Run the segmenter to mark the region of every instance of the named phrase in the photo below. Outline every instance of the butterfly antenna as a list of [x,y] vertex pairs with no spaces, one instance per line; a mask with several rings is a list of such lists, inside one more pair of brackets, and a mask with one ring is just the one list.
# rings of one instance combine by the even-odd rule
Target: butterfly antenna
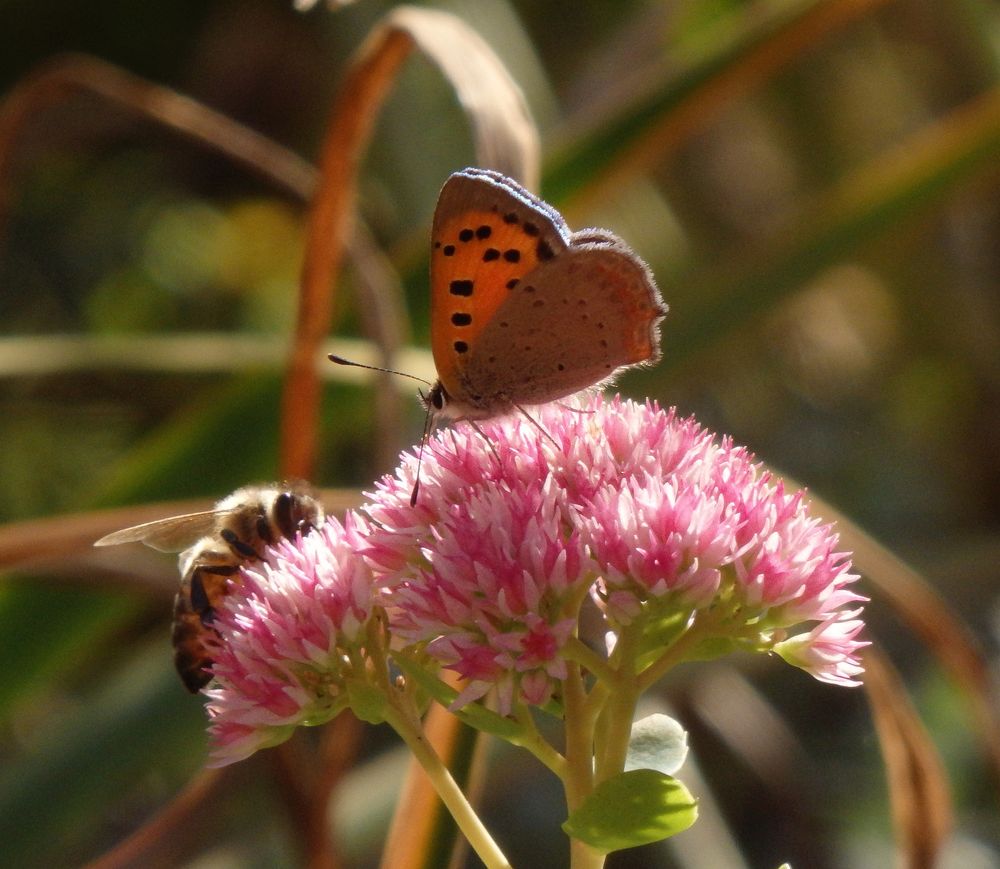
[[370,365],[346,359],[335,354],[328,354],[328,359],[337,364],[350,367],[356,367],[400,376],[411,379],[429,386],[434,386],[431,382],[421,377],[393,369],[378,366]]
[[[350,367],[356,367],[405,377],[424,384],[433,388],[434,384],[423,378],[393,369],[361,363],[341,357],[335,354],[328,354],[328,359],[337,364]],[[428,439],[433,417],[432,409],[422,391],[421,396],[427,408],[423,432],[418,455],[416,478],[410,499],[411,508],[416,505],[420,482],[420,470],[424,448]]]
[[422,458],[425,446],[428,440],[433,417],[430,405],[428,403],[425,418],[424,428],[418,453],[418,459],[416,472],[416,476],[410,499],[410,506],[415,507],[417,500],[420,482],[420,471],[422,463]]

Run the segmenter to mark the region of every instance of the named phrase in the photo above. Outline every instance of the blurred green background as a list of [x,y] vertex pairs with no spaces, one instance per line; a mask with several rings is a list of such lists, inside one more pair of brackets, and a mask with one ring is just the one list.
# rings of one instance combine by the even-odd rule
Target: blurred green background
[[[651,265],[669,307],[660,366],[620,380],[621,391],[678,406],[825,498],[922,572],[971,627],[995,664],[1000,615],[1000,111],[1000,5],[984,0],[837,2],[473,1],[430,4],[461,16],[487,40],[523,89],[543,136],[543,192],[576,227],[604,225],[627,239]],[[276,477],[281,362],[293,327],[305,205],[234,162],[93,96],[79,95],[37,108],[5,156],[6,209],[0,224],[0,521],[13,522],[120,504],[224,494],[242,484]],[[0,587],[0,864],[15,866],[80,866],[137,828],[197,772],[204,759],[203,713],[172,673],[169,640],[171,559],[139,552],[17,569]],[[708,666],[663,689],[693,734],[708,836],[731,847],[706,860],[708,844],[659,846],[611,865],[875,867],[890,863],[892,840],[882,764],[863,694],[815,684],[797,671],[750,662],[739,670]],[[392,3],[361,1],[334,14],[320,7],[302,15],[280,0],[119,3],[9,0],[0,7],[0,90],[8,91],[38,64],[64,51],[86,52],[203,102],[313,161],[346,60]],[[412,344],[428,346],[425,246],[437,191],[448,173],[474,162],[466,119],[439,72],[417,57],[406,64],[380,119],[359,180],[360,214],[405,286]],[[871,633],[900,666],[951,777],[957,819],[946,866],[1000,866],[997,792],[958,690],[894,612],[874,601]],[[162,857],[162,865],[297,866],[302,860],[283,792],[263,763],[252,762]],[[415,399],[398,432],[377,431],[370,390],[328,382],[317,484],[360,489],[391,468],[374,445],[408,446],[418,439],[423,416]],[[560,795],[544,773],[505,753],[487,796],[491,824],[517,866],[564,866]],[[335,810],[347,865],[373,866],[401,760],[392,739],[375,731]],[[348,267],[333,331],[356,338],[360,317]],[[686,111],[695,119],[672,138],[657,133]],[[248,338],[248,359],[228,350]]]

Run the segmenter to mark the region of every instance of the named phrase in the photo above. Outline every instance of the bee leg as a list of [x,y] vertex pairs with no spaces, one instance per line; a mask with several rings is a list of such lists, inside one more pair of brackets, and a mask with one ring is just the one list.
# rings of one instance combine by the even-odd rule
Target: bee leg
[[230,547],[236,555],[248,559],[252,559],[256,560],[259,557],[257,552],[252,546],[241,540],[235,532],[227,528],[220,530],[220,535]]
[[185,686],[192,693],[197,693],[212,679],[211,668],[213,662],[208,643],[215,631],[204,625],[199,614],[192,610],[187,599],[179,593],[175,599],[173,630],[174,659],[175,667]]
[[201,617],[203,623],[208,624],[214,618],[215,608],[222,599],[228,593],[227,580],[237,575],[239,570],[239,565],[215,565],[207,564],[200,566],[192,573],[190,583],[190,593],[191,609]]
[[201,568],[193,573],[190,584],[190,609],[194,612],[200,615],[211,608],[201,575],[205,568]]

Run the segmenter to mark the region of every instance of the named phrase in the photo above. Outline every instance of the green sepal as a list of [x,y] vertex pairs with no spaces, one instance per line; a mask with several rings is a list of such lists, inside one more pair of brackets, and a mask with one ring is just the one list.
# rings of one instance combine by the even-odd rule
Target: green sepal
[[361,720],[371,724],[381,724],[385,719],[385,710],[387,703],[387,699],[382,691],[373,685],[359,680],[349,680],[346,686],[348,700],[347,704],[355,715]]
[[690,616],[690,610],[679,611],[672,605],[665,608],[661,615],[653,611],[651,602],[645,605],[649,608],[644,618],[638,653],[636,657],[636,672],[640,672],[660,657],[666,649],[682,635],[687,626]]

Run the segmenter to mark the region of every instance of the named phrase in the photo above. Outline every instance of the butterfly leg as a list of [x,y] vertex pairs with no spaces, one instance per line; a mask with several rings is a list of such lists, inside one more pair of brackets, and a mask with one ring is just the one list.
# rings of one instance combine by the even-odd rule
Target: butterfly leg
[[526,417],[533,426],[558,449],[560,449],[560,445],[548,431],[522,406],[517,404],[512,405]]

